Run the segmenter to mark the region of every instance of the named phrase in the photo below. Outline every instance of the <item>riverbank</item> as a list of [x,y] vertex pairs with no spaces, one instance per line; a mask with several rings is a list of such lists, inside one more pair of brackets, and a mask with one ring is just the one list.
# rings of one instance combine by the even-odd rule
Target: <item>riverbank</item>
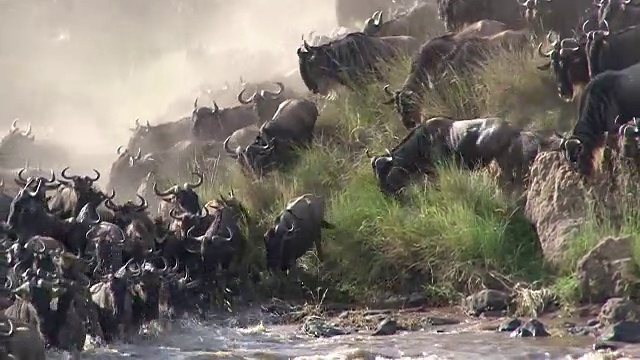
[[[206,201],[232,190],[249,211],[252,221],[248,230],[251,245],[249,259],[255,264],[264,264],[263,233],[289,200],[305,193],[323,194],[327,199],[326,219],[336,227],[323,233],[324,262],[319,262],[314,251],[299,260],[301,271],[292,278],[301,278],[301,283],[291,281],[277,292],[272,285],[258,285],[259,291],[274,296],[297,297],[314,303],[331,302],[369,304],[401,294],[414,294],[425,299],[430,307],[457,304],[466,296],[485,288],[507,291],[523,314],[543,313],[548,307],[569,309],[589,298],[580,284],[580,265],[586,273],[583,257],[603,238],[623,234],[638,234],[640,216],[631,204],[625,205],[625,215],[616,224],[597,206],[589,206],[572,233],[563,237],[564,244],[550,254],[549,235],[541,231],[556,224],[543,221],[568,210],[535,203],[548,195],[556,202],[573,184],[561,179],[553,183],[548,171],[571,175],[559,154],[539,156],[531,173],[542,175],[530,180],[538,193],[504,190],[496,181],[495,172],[491,169],[471,173],[444,166],[433,183],[417,183],[410,186],[402,201],[386,197],[378,190],[364,148],[379,154],[395,145],[407,134],[392,106],[382,104],[388,98],[379,83],[353,93],[341,89],[333,99],[317,99],[320,115],[316,128],[316,142],[312,150],[300,151],[294,164],[259,181],[247,178],[231,160],[222,159],[230,168],[230,172],[218,171],[200,191],[201,198]],[[499,115],[524,128],[546,131],[570,129],[575,119],[575,104],[568,104],[558,99],[551,73],[536,68],[545,61],[536,55],[511,53],[500,56],[481,70],[475,80],[459,80],[445,96],[429,95],[425,98],[427,116],[445,115],[461,119]],[[389,70],[391,89],[400,86],[409,71],[410,61],[406,59]],[[631,235],[624,254],[635,269],[636,235]],[[619,294],[612,290],[593,301],[602,303],[606,298]],[[539,182],[552,184],[552,193],[539,187]],[[552,164],[549,168],[543,161],[545,156]]]

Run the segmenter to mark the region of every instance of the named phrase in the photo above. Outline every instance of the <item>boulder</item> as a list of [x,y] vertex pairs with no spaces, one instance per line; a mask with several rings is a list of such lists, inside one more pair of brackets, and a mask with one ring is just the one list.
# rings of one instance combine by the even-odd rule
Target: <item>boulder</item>
[[585,193],[580,178],[568,165],[560,152],[541,152],[535,159],[530,169],[529,180],[529,185],[526,195],[526,202],[525,213],[527,217],[535,227],[538,235],[545,258],[552,263],[557,264],[563,260],[562,255],[566,247],[569,233],[584,223],[586,211]]
[[614,324],[623,321],[640,321],[640,306],[631,300],[622,298],[610,298],[603,306],[598,317],[599,323],[605,326]]
[[582,300],[594,303],[601,303],[612,297],[618,297],[628,295],[636,288],[639,283],[636,274],[637,267],[632,258],[633,250],[633,240],[629,237],[608,237],[603,240],[580,259],[577,266],[576,273],[582,296]]

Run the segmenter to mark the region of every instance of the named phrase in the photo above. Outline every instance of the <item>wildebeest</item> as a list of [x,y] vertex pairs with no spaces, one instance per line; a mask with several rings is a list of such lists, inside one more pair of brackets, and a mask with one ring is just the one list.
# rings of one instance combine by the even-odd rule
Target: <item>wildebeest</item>
[[548,33],[547,39],[550,43],[550,49],[545,52],[542,49],[542,41],[538,46],[538,54],[542,57],[550,60],[537,68],[544,71],[551,69],[554,75],[559,97],[566,101],[573,100],[577,92],[576,89],[582,88],[590,81],[587,56],[585,51],[587,37],[583,36],[578,39],[574,38],[556,39],[551,42],[552,33]]
[[4,315],[0,315],[0,334],[3,344],[0,354],[4,358],[8,359],[23,360],[46,360],[45,347],[45,342],[34,327],[26,323],[12,319]]
[[396,193],[406,186],[412,176],[422,173],[429,175],[435,175],[435,167],[438,162],[452,158],[457,165],[470,170],[486,166],[495,159],[501,170],[503,178],[508,181],[519,182],[522,177],[521,171],[523,158],[517,152],[514,141],[521,132],[505,120],[498,118],[492,118],[465,120],[457,120],[440,117],[431,119],[417,126],[391,151],[387,150],[385,156],[371,156],[371,166],[380,188],[385,193]]
[[265,90],[256,91],[246,99],[244,98],[246,90],[246,86],[239,92],[237,99],[240,104],[246,105],[251,104],[253,107],[259,118],[260,124],[270,119],[276,111],[279,104],[288,97],[285,96],[285,85],[281,82],[276,82],[275,85],[280,89],[276,92]]
[[268,229],[264,236],[267,266],[270,271],[281,271],[285,272],[293,268],[297,259],[304,255],[314,244],[320,261],[324,261],[321,242],[321,228],[333,228],[334,226],[326,221],[324,217],[325,206],[324,197],[311,194],[305,194],[290,201],[274,222],[274,226]]
[[590,79],[607,70],[620,70],[640,62],[640,51],[634,47],[640,39],[640,25],[637,26],[631,26],[613,33],[611,33],[607,30],[600,30],[590,31],[587,35],[586,49]]
[[154,173],[158,171],[158,163],[153,157],[148,154],[142,157],[140,149],[134,154],[120,146],[117,150],[118,157],[111,166],[107,187],[116,190],[119,196],[124,199],[133,199],[139,186],[145,177],[150,173]]
[[437,9],[433,4],[427,3],[422,3],[391,19],[383,21],[383,16],[384,12],[381,10],[376,11],[370,18],[366,20],[362,32],[368,35],[377,36],[399,36],[406,35],[411,36],[423,41],[430,35],[443,32],[444,28],[437,18]]
[[598,15],[598,21],[601,27],[602,26],[606,25],[610,30],[615,32],[631,26],[640,24],[640,5],[632,1],[634,0],[602,0],[593,3],[599,8]]
[[243,167],[258,173],[264,173],[271,164],[283,162],[289,153],[291,146],[310,145],[313,139],[313,131],[319,114],[315,103],[306,99],[290,99],[281,103],[273,119],[267,122],[261,127],[260,132],[255,141],[244,149],[238,146],[235,150],[230,149],[228,145],[230,138],[225,139],[224,146],[227,153],[233,158],[237,159]]
[[363,83],[370,75],[380,80],[384,80],[382,63],[391,60],[402,53],[392,42],[397,39],[375,37],[356,32],[319,46],[311,46],[305,41],[297,51],[300,75],[307,88],[313,93],[325,95],[332,89],[338,85],[342,85],[353,89]]
[[520,28],[523,24],[523,19],[520,10],[520,6],[517,0],[438,0],[438,15],[447,31],[457,31],[471,24],[480,20],[495,20],[506,24],[511,28]]
[[561,38],[572,36],[576,28],[580,24],[593,13],[595,13],[592,0],[576,0],[572,1],[552,0],[518,0],[525,11],[525,19],[538,30],[553,31],[559,34]]
[[202,174],[195,172],[191,173],[199,179],[196,183],[185,183],[181,186],[175,185],[164,191],[160,191],[157,186],[157,183],[154,183],[153,188],[155,195],[162,199],[161,208],[164,208],[158,211],[164,219],[168,220],[170,219],[169,212],[172,209],[176,209],[194,214],[199,214],[201,208],[198,195],[194,190],[203,184],[204,178]]
[[168,150],[179,141],[189,139],[190,135],[191,117],[184,117],[176,121],[164,123],[156,125],[151,125],[147,120],[146,124],[141,124],[139,119],[135,120],[136,127],[131,129],[133,133],[126,147],[127,151],[132,154],[136,154],[140,150],[142,155],[149,153]]
[[228,139],[227,147],[234,149],[238,147],[245,148],[253,142],[260,133],[260,127],[253,125],[246,127],[235,131]]
[[[470,25],[458,34],[451,33],[432,39],[423,45],[419,51],[413,57],[409,74],[400,89],[393,92],[389,89],[389,85],[385,86],[385,92],[391,96],[384,104],[395,105],[397,111],[400,115],[403,125],[409,130],[421,121],[422,99],[427,88],[433,88],[438,80],[449,66],[455,71],[459,71],[480,60],[485,58],[484,48],[488,49],[493,46],[498,45],[503,46],[503,37],[498,36],[510,30],[500,31],[504,24],[484,21],[479,23]],[[519,33],[521,37],[526,35]]]
[[604,132],[615,135],[618,130],[617,119],[623,123],[635,117],[640,117],[640,104],[636,100],[635,96],[640,90],[640,64],[636,64],[621,70],[608,70],[596,76],[589,82],[580,96],[578,118],[569,137],[562,140],[560,147],[568,161],[583,175],[591,175],[593,168],[593,156],[594,150],[603,146],[605,141]]
[[214,140],[221,141],[238,129],[254,124],[260,124],[260,119],[252,104],[235,106],[227,108],[221,108],[214,102],[212,107],[208,107],[198,106],[197,98],[194,103],[194,107],[191,119],[191,135],[193,139],[200,141],[205,141]]
[[31,132],[31,125],[30,123],[25,131],[21,131],[17,126],[18,118],[13,121],[8,134],[0,140],[0,164],[6,168],[12,168],[22,166],[28,161],[37,162],[48,167],[61,164],[68,160],[68,154],[62,147],[50,142],[35,142],[35,137]]
[[348,27],[352,26],[355,21],[362,21],[375,11],[380,10],[390,11],[397,8],[402,5],[406,1],[395,1],[391,2],[384,0],[377,0],[373,1],[369,0],[364,1],[352,0],[336,0],[336,16],[338,25]]
[[72,175],[66,175],[70,167],[65,167],[61,173],[62,177],[67,180],[60,186],[52,197],[49,203],[49,208],[51,212],[63,218],[76,217],[82,208],[87,204],[97,207],[104,200],[115,198],[115,192],[113,189],[111,195],[107,195],[95,187],[94,183],[99,180],[101,173],[94,169],[95,177]]

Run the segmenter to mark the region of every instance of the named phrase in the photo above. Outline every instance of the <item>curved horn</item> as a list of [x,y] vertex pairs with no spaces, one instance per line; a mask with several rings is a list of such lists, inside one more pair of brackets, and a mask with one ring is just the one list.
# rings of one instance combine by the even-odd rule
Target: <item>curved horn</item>
[[305,49],[306,50],[308,51],[312,51],[313,47],[314,46],[310,46],[307,41],[303,39],[303,45]]
[[140,120],[139,116],[138,118],[135,119],[135,123],[136,129],[141,127]]
[[50,184],[55,182],[56,180],[55,173],[53,169],[50,169],[50,180],[49,178],[46,182]]
[[237,99],[239,103],[244,104],[250,104],[254,98],[256,93],[254,91],[254,94],[246,100],[243,99],[243,97],[246,91],[246,89],[244,86],[243,88],[238,94]]
[[223,147],[226,152],[233,158],[238,158],[237,152],[234,151],[229,148],[229,142],[231,138],[231,135],[227,137],[223,143]]
[[136,154],[133,158],[136,162],[137,161],[141,159],[141,148],[138,148],[138,150]]
[[113,202],[111,199],[107,199],[105,202],[105,207],[106,207],[114,212],[119,210],[119,206],[114,203]]
[[[209,216],[210,214],[209,210],[207,206],[205,206],[201,208],[201,212],[200,216],[201,218],[205,218]],[[204,214],[201,213],[204,212]]]
[[15,118],[12,123],[10,129],[9,133],[13,134],[14,133],[18,131],[17,122],[18,124],[19,119],[17,118]]
[[94,182],[99,180],[101,176],[100,172],[98,170],[94,169],[93,170],[96,175],[96,177],[94,178],[87,178],[92,182]]
[[272,98],[270,99],[276,100],[283,92],[285,88],[284,84],[281,82],[275,82],[274,84],[278,86],[279,88],[280,89],[276,92],[267,91],[263,91],[264,93],[269,95]]
[[175,195],[175,187],[172,187],[166,190],[167,191],[162,191],[158,190],[157,183],[158,182],[154,182],[153,187],[154,192],[157,196],[162,197],[168,196],[171,195]]
[[231,228],[230,227],[226,227],[227,230],[229,234],[229,236],[225,238],[226,237],[219,236],[215,236],[215,239],[218,239],[226,242],[230,242],[232,240],[233,236],[233,232]]
[[73,180],[77,177],[76,175],[70,176],[66,175],[66,172],[71,168],[68,166],[64,168],[61,173],[62,177],[68,180]]
[[25,186],[28,180],[24,178],[23,179],[23,174],[26,170],[26,168],[22,168],[18,173],[18,178],[16,179],[15,180],[18,185]]
[[168,271],[169,270],[169,266],[168,261],[164,256],[161,256],[161,258],[164,264],[164,266],[162,269],[158,269],[157,268],[158,272],[164,273]]
[[42,180],[39,180],[37,183],[36,189],[33,191],[29,191],[29,196],[33,198],[37,197],[37,196],[40,192],[42,184],[43,183]]
[[541,57],[549,58],[555,49],[552,48],[551,50],[546,53],[543,52],[542,49],[543,44],[541,43],[539,43],[538,48],[537,47],[538,52]]
[[146,202],[145,198],[138,194],[136,194],[137,198],[140,199],[140,205],[138,205],[138,207],[141,211],[142,210],[147,208],[147,200]]
[[194,101],[194,110],[198,108],[198,98],[196,97]]
[[198,181],[195,183],[186,183],[185,185],[186,189],[192,190],[193,189],[200,187],[203,183],[204,178],[202,174],[196,172],[192,172],[192,174],[198,178]]
[[373,156],[371,155],[368,148],[366,148],[365,151],[365,155],[370,158]]
[[182,221],[183,219],[186,215],[185,213],[178,215],[177,214],[177,210],[176,208],[172,208],[169,213],[170,217],[171,217],[174,219]]
[[27,126],[27,129],[26,130],[22,132],[22,135],[26,137],[30,135],[31,133],[32,127],[30,121]]
[[213,101],[213,114],[217,113],[219,111],[219,107],[215,101]]
[[385,148],[385,154],[390,157],[392,157],[392,155],[389,149],[387,148]]
[[608,22],[605,20],[603,20],[602,23],[604,24],[605,30],[604,30],[607,35],[609,34],[610,30]]
[[13,287],[13,282],[11,278],[9,277],[7,277],[5,283],[5,288],[8,289],[12,289]]
[[583,23],[582,30],[584,34],[585,32],[585,34],[589,31],[585,30],[587,29],[587,24],[592,20],[588,19]]
[[116,194],[115,189],[111,189],[111,191],[110,195],[104,194],[105,201],[106,200],[111,200],[115,198]]
[[388,84],[386,85],[385,85],[383,89],[384,89],[385,93],[386,93],[391,96],[395,96],[395,95],[390,89],[390,85]]
[[11,319],[7,317],[5,320],[8,326],[9,327],[7,331],[4,332],[0,331],[0,337],[7,337],[11,336],[14,332],[14,325]]
[[624,0],[622,3],[625,5],[627,5],[631,4],[632,0]]
[[124,153],[126,153],[129,151],[122,145],[120,145],[117,149],[116,151],[117,155],[121,155],[123,153],[123,149],[124,149]]

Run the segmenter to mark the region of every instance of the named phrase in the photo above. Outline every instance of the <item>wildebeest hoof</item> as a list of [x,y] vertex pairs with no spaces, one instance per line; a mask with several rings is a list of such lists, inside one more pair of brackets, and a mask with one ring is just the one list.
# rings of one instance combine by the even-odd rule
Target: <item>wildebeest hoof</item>
[[390,335],[394,335],[398,330],[398,326],[397,321],[391,318],[386,318],[378,325],[376,329],[372,334],[374,336]]

